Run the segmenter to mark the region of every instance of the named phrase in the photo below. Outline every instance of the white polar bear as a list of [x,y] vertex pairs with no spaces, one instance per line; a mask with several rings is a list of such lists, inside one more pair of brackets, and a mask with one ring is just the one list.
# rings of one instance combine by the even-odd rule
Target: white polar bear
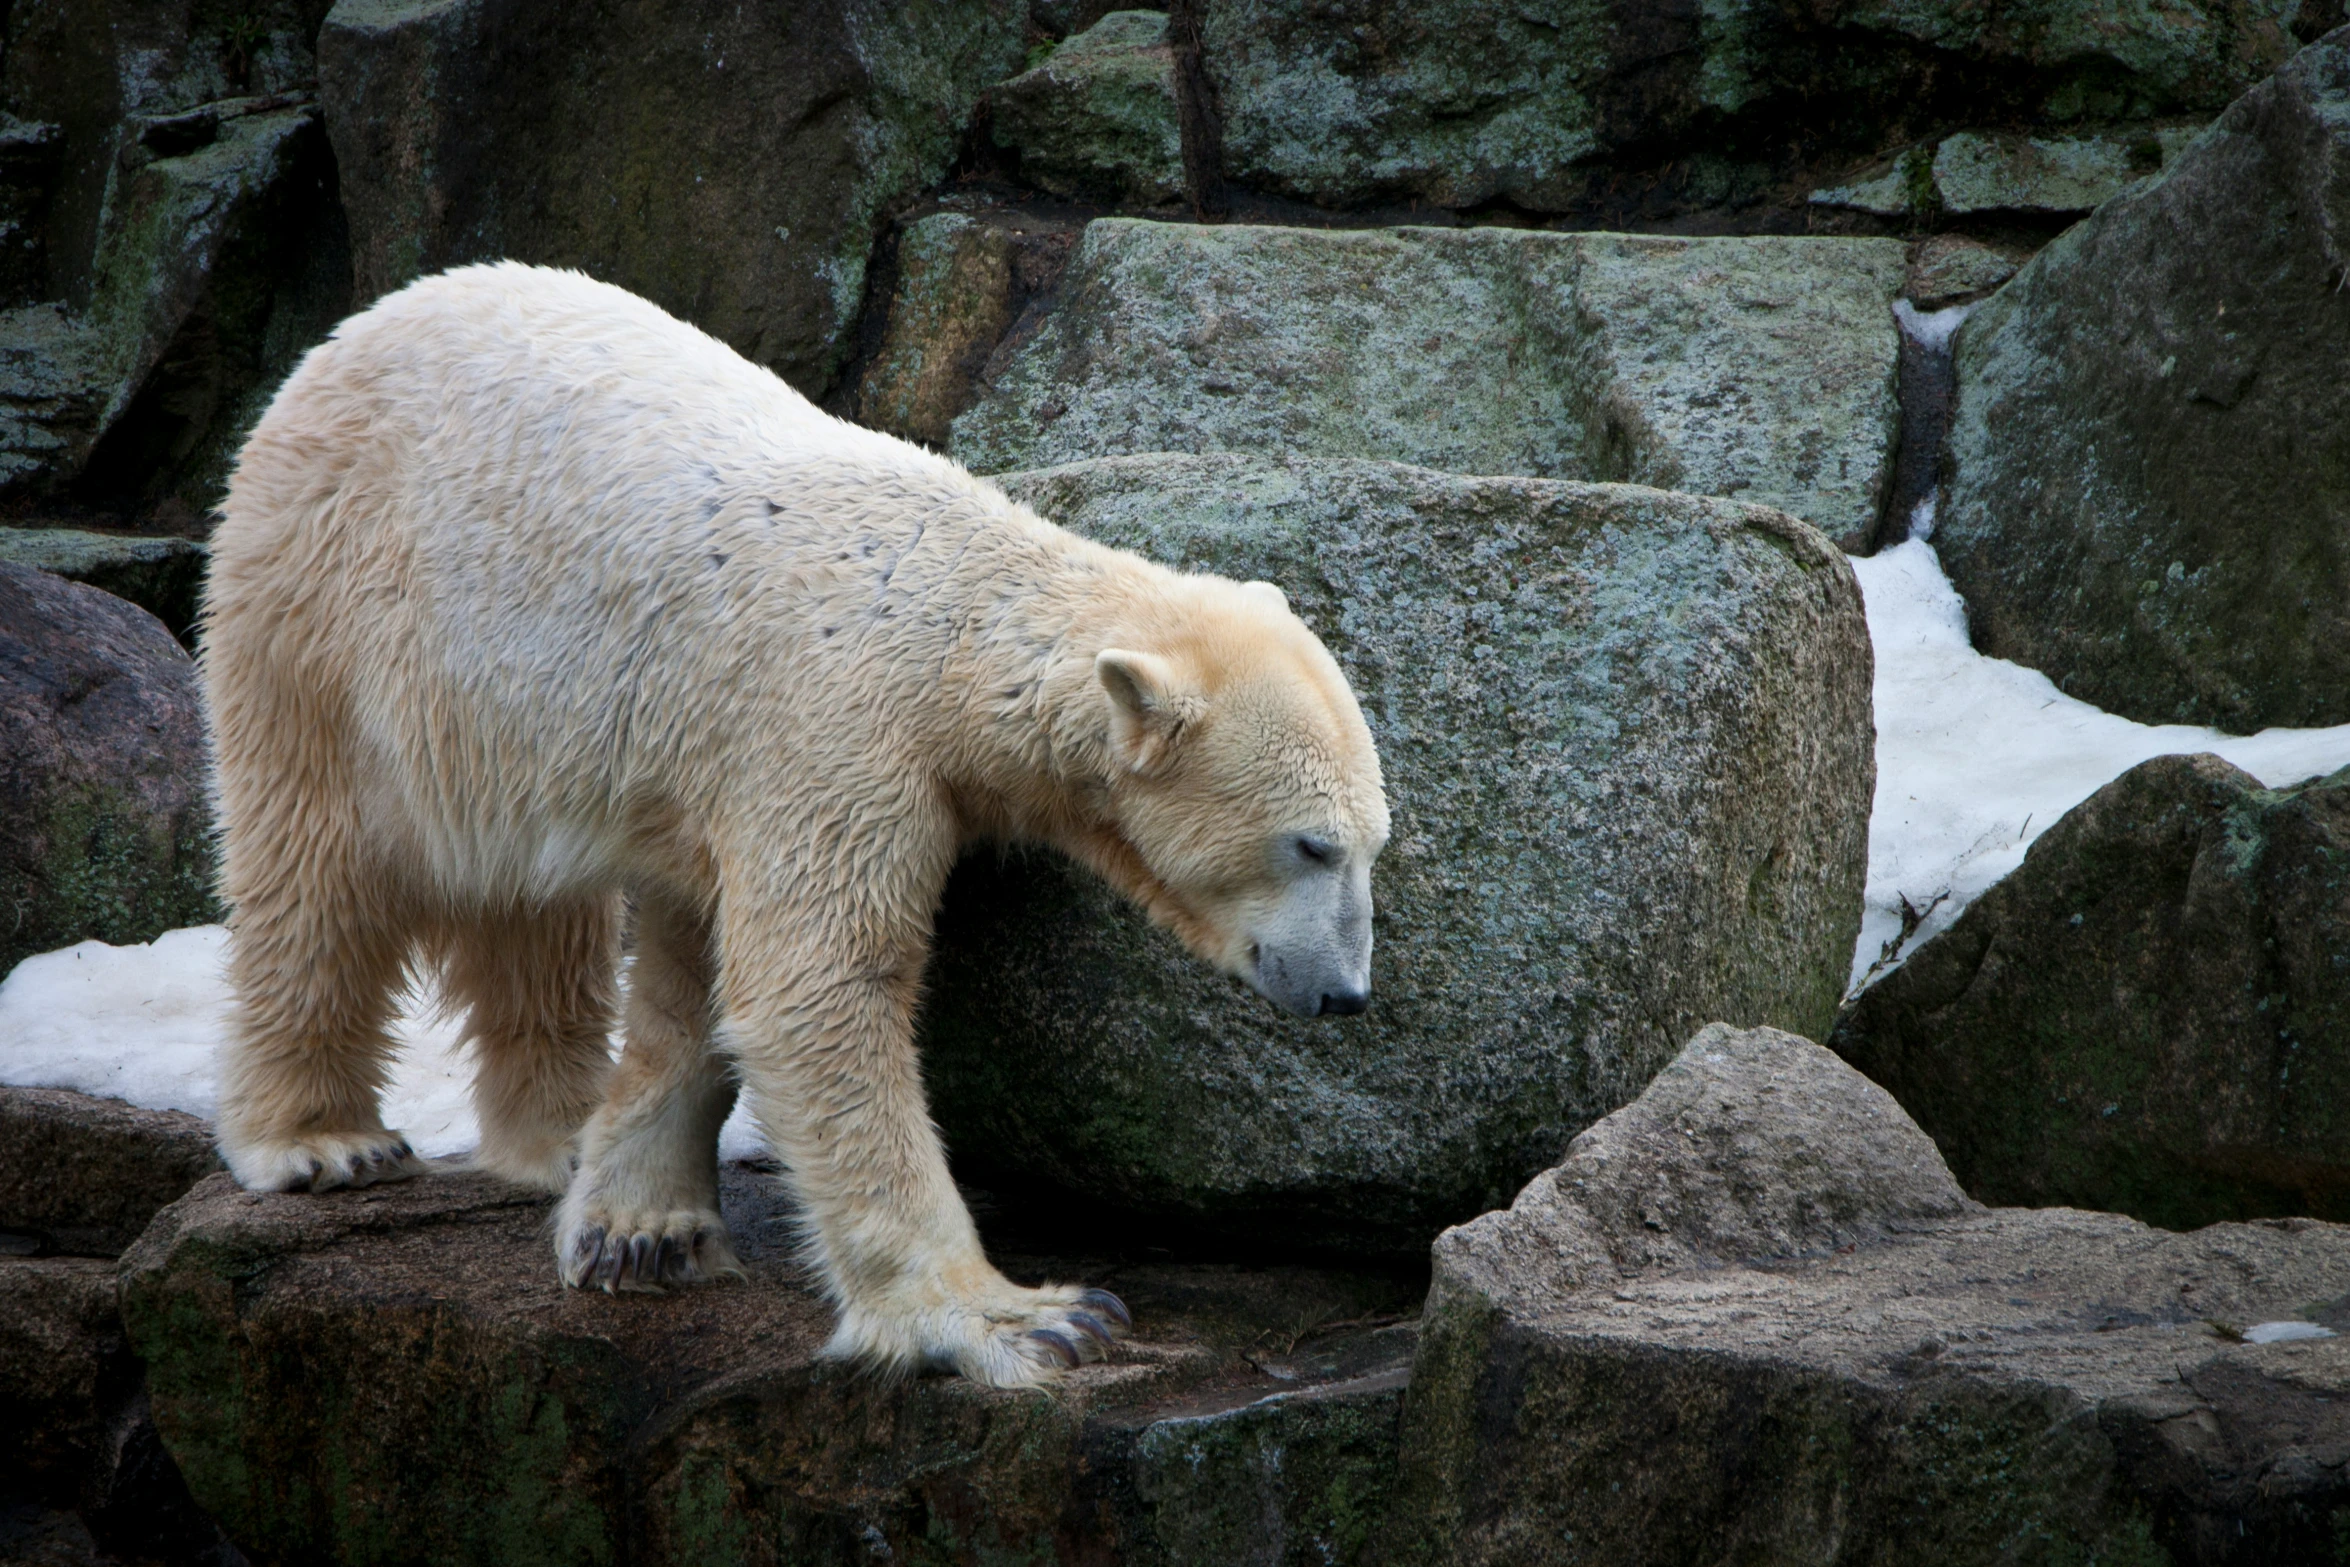
[[[1337,665],[1272,587],[1176,573],[1061,532],[937,454],[827,417],[769,373],[636,297],[575,274],[500,263],[425,279],[343,324],[287,381],[243,450],[214,540],[202,659],[216,755],[237,1010],[222,1079],[221,1150],[246,1186],[316,1190],[413,1173],[417,1161],[378,1115],[394,993],[410,963],[431,963],[470,1015],[484,1168],[564,1194],[554,1244],[566,1283],[649,1289],[736,1270],[717,1207],[716,1138],[741,1083],[805,1210],[813,1261],[839,1311],[833,1353],[1023,1385],[1094,1352],[1126,1315],[1103,1291],[1012,1285],[987,1262],[928,1117],[910,1031],[937,901],[956,857],[978,839],[1039,839],[1091,866],[1207,958],[1297,1013],[1361,1011],[1369,988],[1370,869],[1389,829],[1374,743]],[[634,900],[635,950],[619,1061],[607,1059],[623,890]]]

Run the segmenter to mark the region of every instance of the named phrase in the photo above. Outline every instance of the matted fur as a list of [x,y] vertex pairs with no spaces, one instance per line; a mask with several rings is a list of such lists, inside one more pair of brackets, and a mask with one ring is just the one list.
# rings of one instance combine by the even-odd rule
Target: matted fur
[[[741,1084],[806,1211],[813,1261],[841,1314],[833,1350],[889,1365],[942,1364],[998,1385],[1036,1381],[1103,1335],[1106,1305],[1069,1286],[1016,1287],[987,1263],[928,1117],[910,1029],[937,901],[958,853],[980,838],[1043,840],[1097,870],[1210,961],[1255,981],[1260,942],[1295,942],[1356,1005],[1368,980],[1368,869],[1388,830],[1374,747],[1340,671],[1273,590],[1170,571],[1057,530],[939,455],[827,417],[771,375],[642,300],[574,274],[500,263],[425,279],[345,323],[290,376],[243,451],[214,541],[204,638],[238,1012],[223,1074],[221,1149],[247,1186],[320,1188],[408,1174],[418,1166],[378,1113],[394,991],[411,963],[436,962],[471,1021],[484,1167],[564,1194],[554,1243],[566,1282],[654,1288],[732,1269],[716,1194],[716,1136]],[[608,1061],[622,889],[637,906],[623,1055]]]

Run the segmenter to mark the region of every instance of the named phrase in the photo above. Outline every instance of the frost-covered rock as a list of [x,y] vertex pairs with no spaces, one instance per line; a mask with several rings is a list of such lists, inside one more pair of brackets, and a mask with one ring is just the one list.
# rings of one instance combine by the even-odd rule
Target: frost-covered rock
[[1641,1099],[1594,1127],[1513,1205],[1443,1234],[1411,1379],[1388,1561],[1678,1567],[1692,1561],[2172,1561],[2322,1561],[2350,1492],[2350,1337],[2350,1228],[2303,1220],[2169,1234],[2112,1214],[1977,1208],[1962,1196],[1928,1141],[1886,1093],[1806,1039],[1713,1027],[1702,1031]]
[[2110,1209],[2174,1228],[2273,1213],[2350,1220],[2350,839],[2350,772],[2278,792],[2213,756],[2171,756],[2137,766],[2057,821],[2010,874],[1847,1009],[1830,1041],[1841,1055],[1891,1091],[1935,1138],[1968,1190],[1989,1202]]
[[1624,481],[1757,501],[1800,516],[1851,548],[1873,531],[1895,443],[1897,334],[1890,308],[1903,283],[1903,247],[1883,239],[1667,238],[1482,229],[1325,230],[1101,220],[1089,226],[1059,285],[1059,308],[990,370],[991,389],[954,422],[951,451],[979,471],[998,472],[1123,453],[1240,451],[1402,461],[1464,473]]
[[934,1112],[961,1167],[1051,1184],[1236,1235],[1414,1251],[1436,1227],[1502,1201],[1593,1120],[1633,1098],[1694,1028],[1713,1016],[1825,1031],[1857,931],[1871,765],[1866,631],[1849,567],[1815,530],[1765,508],[1631,487],[1459,476],[1371,462],[1161,455],[1101,460],[1003,479],[1011,493],[1075,531],[1175,565],[1276,582],[1346,669],[1381,751],[1395,834],[1377,869],[1373,1002],[1365,1017],[1297,1022],[1213,972],[1091,877],[1050,856],[979,854],[959,869],[944,900],[921,1035]]
[[1165,11],[1121,10],[1107,14],[1084,31],[1065,40],[1039,65],[990,91],[994,141],[1020,151],[1020,173],[1028,181],[1061,195],[1105,197],[1145,206],[1173,201],[1183,193],[1184,169],[1176,100],[1175,67]]
[[1496,6],[1471,0],[1205,0],[1202,59],[1220,110],[1226,176],[1244,185],[1335,207],[1411,198],[1457,208],[1503,199],[1534,211],[1573,207],[1605,179],[1611,162],[1764,143],[1793,121],[1832,124],[1842,142],[1876,144],[1934,100],[2055,120],[2215,109],[2280,63],[2293,47],[2291,0],[2198,0],[2157,10],[2123,0],[2089,0],[2022,11],[1942,0],[1853,0],[1817,8],[1743,4],[1630,8],[1598,0]]
[[1973,316],[1957,338],[1958,398],[1935,545],[1969,607],[1978,646],[2048,673],[2068,692],[2135,719],[2213,724],[2233,731],[2350,721],[2350,376],[2350,294],[2341,287],[2350,257],[2350,29],[2315,43],[2230,108],[2154,182],[2115,199],[2053,243]]
[[137,941],[215,917],[201,714],[193,662],[154,616],[102,592],[31,568],[0,564],[0,907],[10,918],[0,937],[0,972],[27,956],[87,939]]
[[1011,0],[951,0],[911,7],[833,3],[776,8],[703,0],[678,5],[578,8],[420,0],[340,0],[319,34],[321,96],[335,145],[362,304],[428,271],[498,256],[585,269],[686,317],[811,394],[821,394],[846,356],[864,300],[867,255],[891,208],[948,172],[969,112],[983,90],[1019,68],[1026,7]]
[[198,1502],[256,1559],[470,1564],[947,1561],[1245,1562],[1358,1562],[1390,1499],[1413,1290],[1385,1272],[1045,1256],[999,1241],[994,1253],[1013,1275],[1111,1282],[1136,1316],[1113,1361],[1072,1371],[1049,1399],[936,1376],[887,1381],[819,1357],[832,1314],[796,1263],[798,1230],[771,1181],[729,1166],[720,1199],[749,1274],[743,1281],[655,1296],[564,1290],[544,1240],[551,1200],[478,1175],[444,1172],[359,1194],[252,1194],[217,1175],[163,1214],[122,1262],[122,1319],[145,1368],[154,1417]]

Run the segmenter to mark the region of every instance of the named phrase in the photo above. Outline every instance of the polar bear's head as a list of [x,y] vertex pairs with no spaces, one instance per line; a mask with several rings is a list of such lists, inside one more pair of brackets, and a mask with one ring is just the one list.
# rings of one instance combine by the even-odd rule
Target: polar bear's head
[[1372,940],[1370,870],[1388,837],[1389,819],[1375,746],[1350,688],[1328,652],[1272,585],[1190,577],[1179,610],[1151,629],[1149,650],[1113,646],[1098,653],[1094,670],[1107,700],[1111,752],[1117,768],[1110,795],[1118,830],[1150,872],[1152,909],[1201,956],[1299,1016],[1358,1013],[1368,1007]]

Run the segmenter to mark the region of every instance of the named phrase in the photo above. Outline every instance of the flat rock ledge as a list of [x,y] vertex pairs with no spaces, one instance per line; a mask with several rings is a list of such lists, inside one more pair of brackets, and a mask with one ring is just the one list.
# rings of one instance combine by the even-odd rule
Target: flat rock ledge
[[135,1239],[155,1215],[219,1166],[208,1122],[183,1112],[151,1110],[68,1090],[0,1085],[0,1232],[9,1252],[115,1257]]
[[2350,1520],[2350,1339],[2318,1334],[2350,1327],[2350,1228],[2303,1219],[2220,1225],[2182,1235],[2083,1210],[1982,1209],[1962,1196],[1927,1139],[1885,1093],[1808,1040],[1714,1026],[1699,1036],[1642,1099],[1594,1127],[1514,1204],[1442,1236],[1406,1413],[1392,1561],[1464,1563],[1923,1562],[2332,1563]]
[[462,1563],[703,1562],[1360,1560],[1386,1502],[1418,1280],[1381,1273],[1026,1256],[999,1244],[996,1258],[1015,1278],[1076,1277],[1121,1291],[1139,1326],[1111,1363],[1077,1371],[1054,1396],[990,1391],[947,1376],[886,1382],[816,1359],[832,1318],[791,1261],[789,1214],[766,1179],[736,1167],[723,1198],[751,1279],[659,1297],[563,1291],[546,1241],[550,1201],[464,1172],[327,1197],[247,1194],[217,1175],[167,1211],[122,1262],[123,1323],[146,1368],[154,1418],[197,1500],[254,1559]]

